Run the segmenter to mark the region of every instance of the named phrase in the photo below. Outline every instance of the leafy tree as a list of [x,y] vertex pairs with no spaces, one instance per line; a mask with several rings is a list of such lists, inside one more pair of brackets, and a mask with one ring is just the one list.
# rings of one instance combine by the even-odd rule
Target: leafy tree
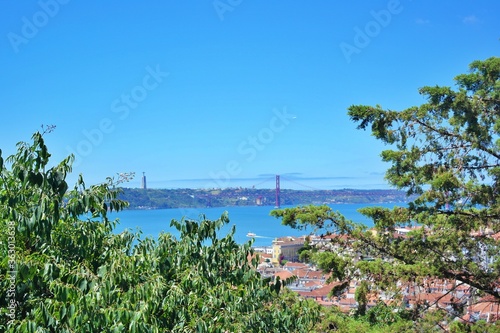
[[480,333],[484,332],[491,333],[500,333],[500,322],[496,322],[492,324],[488,324],[486,321],[482,320],[477,322],[473,325],[469,325],[458,321],[455,322],[450,325],[450,333]]
[[[407,333],[424,332],[418,329],[420,325],[414,323],[404,316],[404,312],[398,312],[396,308],[387,306],[383,303],[379,303],[374,307],[368,310],[366,315],[356,315],[354,316],[342,313],[338,308],[334,307],[323,308],[322,319],[316,326],[316,332],[356,333],[362,332],[365,333]],[[427,332],[433,332],[433,330],[428,330]]]
[[368,283],[364,280],[360,282],[355,291],[355,299],[358,304],[357,312],[361,315],[365,315],[367,307],[369,294],[369,287]]
[[140,233],[113,233],[116,222],[108,219],[108,212],[122,209],[127,203],[117,199],[118,192],[114,186],[121,181],[108,178],[105,183],[87,187],[80,175],[76,185],[70,190],[65,180],[71,169],[72,156],[49,168],[49,154],[41,133],[33,134],[33,143],[19,143],[17,153],[3,161],[0,150],[0,229],[8,231],[0,233],[0,331],[5,332],[266,332],[309,332],[317,320],[318,306],[309,301],[300,301],[295,295],[281,292],[281,283],[272,284],[260,276],[256,270],[257,258],[249,259],[253,254],[251,242],[241,245],[234,241],[234,228],[225,236],[219,236],[219,229],[230,221],[226,213],[213,222],[201,215],[199,220],[174,220],[170,223],[181,232],[178,240],[170,234],[162,234],[156,239],[140,237]]
[[303,247],[301,247],[298,251],[299,257],[299,261],[309,263],[311,260],[312,255],[317,251],[317,247],[311,246],[309,237],[306,237]]
[[[387,181],[398,189],[405,190],[412,200],[407,206],[390,209],[379,207],[362,208],[360,212],[374,221],[374,228],[370,230],[363,226],[346,220],[340,213],[334,212],[327,206],[307,206],[274,211],[273,215],[282,219],[282,223],[298,229],[308,224],[324,231],[350,235],[349,247],[355,249],[352,255],[343,253],[350,261],[350,278],[362,276],[375,282],[381,287],[399,281],[421,282],[426,277],[442,278],[457,281],[456,286],[467,284],[481,293],[493,295],[500,302],[500,250],[499,245],[500,215],[500,58],[493,57],[482,61],[471,62],[469,73],[458,75],[455,79],[457,87],[429,86],[421,88],[420,92],[426,99],[425,103],[401,111],[385,110],[378,106],[352,105],[347,115],[363,130],[369,129],[375,138],[387,144],[388,148],[381,153],[382,160],[391,164],[386,174]],[[416,227],[405,237],[399,237],[395,232],[397,227]],[[373,261],[358,261],[360,254],[382,259]]]

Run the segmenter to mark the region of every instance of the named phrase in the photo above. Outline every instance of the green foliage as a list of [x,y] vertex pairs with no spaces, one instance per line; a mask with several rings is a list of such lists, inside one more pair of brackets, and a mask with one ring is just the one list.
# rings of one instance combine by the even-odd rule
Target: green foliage
[[450,326],[450,333],[481,333],[485,332],[490,333],[500,333],[500,322],[493,323],[493,324],[484,322],[486,321],[481,320],[473,324],[473,325],[459,321],[454,322]]
[[314,332],[321,333],[331,332],[342,333],[416,333],[448,332],[453,333],[484,333],[482,332],[495,333],[500,332],[500,322],[492,323],[488,323],[484,321],[479,321],[475,323],[466,323],[460,320],[455,320],[449,323],[445,311],[436,311],[428,312],[415,318],[413,317],[414,313],[396,306],[387,306],[384,302],[379,302],[375,306],[368,309],[364,315],[352,315],[343,313],[336,307],[322,308],[321,319],[316,326]]
[[[300,229],[310,226],[333,233],[348,234],[350,241],[349,246],[353,251],[336,251],[337,255],[330,258],[333,264],[338,256],[353,258],[353,266],[346,266],[348,278],[368,278],[381,288],[395,288],[397,282],[405,281],[416,282],[428,276],[459,281],[457,285],[465,283],[484,294],[488,294],[500,301],[498,282],[500,278],[500,245],[498,237],[500,230],[500,139],[500,58],[493,57],[482,61],[474,61],[470,66],[470,72],[455,77],[457,88],[434,86],[422,87],[419,92],[428,100],[423,104],[400,111],[386,110],[379,106],[354,105],[349,108],[348,116],[358,124],[358,129],[369,130],[375,138],[387,144],[388,148],[381,153],[382,159],[391,165],[386,173],[386,180],[397,189],[405,190],[412,199],[408,206],[389,209],[381,207],[364,208],[359,211],[373,220],[375,228],[367,230],[348,221],[328,207],[298,207],[275,211],[273,215],[282,219],[283,224]],[[397,227],[416,227],[403,238],[395,233]],[[379,258],[372,262],[357,260],[357,256]],[[333,241],[345,246],[339,238]]]
[[389,307],[380,302],[378,305],[368,310],[365,315],[350,315],[342,313],[335,307],[323,309],[322,320],[316,325],[316,332],[357,333],[363,332],[364,333],[413,333],[417,331],[420,324],[416,324],[406,318],[404,313],[397,308]]
[[[375,251],[398,260],[395,273],[401,265],[415,275],[428,275],[459,280],[500,299],[496,283],[500,277],[500,271],[492,268],[500,265],[499,242],[492,237],[486,236],[500,232],[500,226],[497,222],[500,217],[500,208],[498,199],[500,163],[500,58],[490,58],[484,61],[476,61],[471,64],[470,73],[456,76],[458,90],[440,86],[420,88],[420,92],[427,97],[428,102],[418,107],[412,107],[400,112],[383,110],[379,107],[353,106],[349,108],[349,114],[353,120],[359,123],[359,128],[366,128],[371,124],[372,134],[377,138],[390,144],[395,148],[382,152],[382,159],[392,164],[385,177],[391,184],[412,194],[420,195],[407,207],[389,210],[380,208],[363,209],[362,213],[373,218],[378,233],[377,237],[366,237]],[[417,224],[423,227],[413,232],[406,239],[394,239],[392,233],[395,227],[412,225]]]
[[363,229],[363,226],[357,225],[346,219],[344,216],[337,212],[333,212],[329,206],[320,206],[308,205],[291,208],[279,209],[271,211],[271,216],[282,219],[282,223],[296,229],[303,230],[308,227],[312,227],[316,231],[324,231],[330,234],[335,232],[341,234],[348,234],[355,229]]
[[32,144],[20,143],[16,154],[3,161],[0,155],[0,228],[10,231],[0,235],[0,251],[2,259],[0,267],[0,332],[268,332],[309,332],[316,321],[319,311],[316,305],[299,299],[294,295],[281,292],[281,283],[271,284],[256,272],[257,258],[249,259],[252,254],[251,241],[241,246],[234,241],[234,228],[222,238],[219,234],[220,228],[230,222],[226,213],[213,222],[201,215],[199,220],[174,220],[170,223],[181,232],[178,240],[169,234],[162,234],[156,239],[140,237],[140,233],[123,232],[118,234],[113,232],[116,222],[108,220],[108,211],[122,209],[127,203],[117,199],[116,181],[110,178],[105,183],[87,187],[81,176],[73,189],[68,188],[65,179],[71,168],[71,157],[52,167],[48,168],[50,156],[41,134],[35,132]]
[[363,315],[366,313],[366,310],[369,297],[369,287],[368,283],[364,280],[360,282],[355,291],[355,299],[358,304],[358,306],[357,310],[358,314]]
[[326,252],[319,252],[315,253],[312,257],[313,262],[322,270],[327,273],[331,273],[332,278],[337,280],[342,281],[346,278],[346,268],[350,262],[343,257],[334,252],[324,251]]
[[303,247],[298,250],[299,256],[299,261],[304,262],[311,262],[313,254],[317,252],[317,248],[313,246],[311,246],[309,237],[306,237],[305,242]]

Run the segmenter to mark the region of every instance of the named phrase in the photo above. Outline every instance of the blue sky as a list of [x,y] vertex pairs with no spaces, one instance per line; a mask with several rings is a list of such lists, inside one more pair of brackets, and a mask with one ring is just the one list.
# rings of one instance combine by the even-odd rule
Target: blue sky
[[136,177],[126,186],[139,188],[143,171],[151,188],[252,186],[272,189],[275,174],[282,175],[281,187],[298,189],[387,188],[383,175],[388,165],[380,161],[380,153],[385,147],[366,132],[357,130],[346,114],[349,106],[355,104],[380,105],[385,108],[402,109],[423,103],[417,88],[427,85],[453,85],[453,76],[466,72],[471,61],[500,55],[500,1],[330,1],[326,0],[283,2],[233,0],[116,2],[92,1],[42,0],[37,1],[5,1],[0,16],[1,97],[0,146],[4,156],[13,153],[17,142],[27,141],[42,124],[58,126],[46,139],[54,164],[72,152],[76,157],[70,184],[81,172],[88,184],[98,183],[121,172],[136,172]]

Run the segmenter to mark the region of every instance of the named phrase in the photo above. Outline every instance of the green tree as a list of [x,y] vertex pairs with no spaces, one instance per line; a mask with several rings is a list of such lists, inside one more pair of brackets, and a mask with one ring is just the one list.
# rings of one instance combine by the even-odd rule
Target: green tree
[[312,260],[312,256],[316,251],[317,249],[313,246],[311,246],[309,237],[306,237],[303,247],[301,247],[298,251],[299,257],[299,261],[308,263]]
[[355,299],[358,304],[357,313],[361,315],[365,315],[367,307],[369,294],[369,287],[368,282],[364,280],[360,282],[355,291]]
[[216,220],[209,220],[202,216],[197,220],[174,220],[170,223],[181,232],[178,239],[167,233],[161,234],[157,239],[140,237],[140,233],[112,232],[117,222],[109,220],[108,213],[126,207],[126,203],[118,199],[117,180],[109,178],[105,183],[87,187],[80,176],[74,188],[69,189],[65,179],[71,168],[72,156],[49,168],[49,154],[41,133],[34,133],[32,143],[19,143],[17,153],[3,161],[0,150],[0,229],[8,231],[0,233],[0,332],[269,332],[309,332],[318,318],[318,308],[314,303],[299,300],[295,295],[281,292],[281,283],[273,284],[261,277],[256,270],[257,258],[248,261],[252,255],[251,242],[241,245],[234,241],[234,228],[225,236],[219,235],[219,229],[230,221],[226,213]]
[[[347,115],[363,130],[369,129],[374,137],[387,145],[388,149],[381,153],[382,160],[390,164],[386,174],[387,181],[395,187],[406,191],[411,200],[407,206],[394,208],[370,207],[364,208],[359,211],[373,220],[375,227],[371,230],[347,220],[340,214],[325,206],[318,207],[310,206],[273,211],[273,215],[282,219],[282,223],[297,228],[307,225],[328,231],[349,235],[350,246],[356,250],[355,254],[369,255],[384,260],[366,261],[357,261],[355,256],[350,256],[350,265],[354,266],[352,277],[356,275],[371,279],[383,286],[400,281],[413,281],[417,283],[425,277],[443,278],[457,281],[456,286],[467,284],[481,293],[493,295],[500,302],[500,252],[498,235],[500,231],[500,58],[493,57],[482,61],[471,62],[469,73],[456,76],[456,89],[440,86],[421,87],[420,92],[426,99],[425,103],[401,111],[385,110],[378,106],[352,105]],[[416,227],[406,237],[399,237],[394,233],[397,227]]]

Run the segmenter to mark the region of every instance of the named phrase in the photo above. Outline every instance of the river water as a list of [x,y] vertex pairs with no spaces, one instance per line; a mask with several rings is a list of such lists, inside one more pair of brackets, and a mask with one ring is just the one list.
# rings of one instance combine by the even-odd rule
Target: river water
[[[209,219],[217,219],[224,211],[228,211],[230,223],[221,230],[221,236],[225,236],[232,226],[236,226],[235,239],[238,243],[243,243],[251,239],[246,234],[250,232],[256,234],[253,246],[270,246],[273,239],[277,237],[288,236],[294,237],[309,234],[312,230],[296,230],[281,224],[281,220],[270,216],[270,211],[275,208],[271,206],[242,206],[238,207],[227,207],[203,208],[143,210],[126,210],[119,212],[113,212],[109,217],[120,219],[115,231],[120,232],[127,228],[132,231],[141,230],[144,236],[151,236],[155,238],[162,232],[169,232],[178,238],[179,232],[174,228],[169,226],[172,219],[180,220],[181,218],[198,219],[202,213]],[[389,204],[341,204],[329,205],[333,210],[339,212],[349,219],[373,227],[372,221],[360,214],[357,209],[368,206],[381,206],[391,208],[395,206],[404,206],[404,203],[393,203]]]

